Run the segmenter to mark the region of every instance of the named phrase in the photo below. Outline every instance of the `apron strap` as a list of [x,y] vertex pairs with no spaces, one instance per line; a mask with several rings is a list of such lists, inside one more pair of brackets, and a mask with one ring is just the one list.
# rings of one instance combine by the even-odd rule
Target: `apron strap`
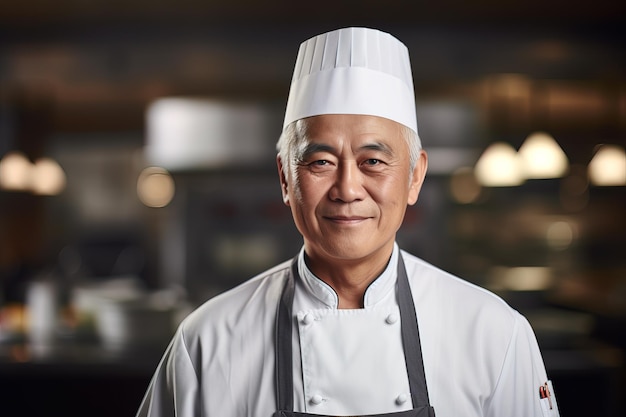
[[291,264],[291,272],[287,277],[278,307],[278,311],[276,316],[275,345],[275,362],[276,370],[275,374],[276,398],[278,410],[293,410],[293,388],[292,335],[292,308],[295,289],[295,281],[294,277],[298,276],[297,265],[297,261],[298,257],[296,255]]
[[426,381],[417,319],[412,294],[401,252],[398,255],[398,262],[397,295],[401,319],[401,329],[404,354],[412,400],[414,407],[429,405],[429,399]]
[[[397,291],[396,289],[401,320],[401,330],[404,354],[413,406],[415,408],[429,405],[429,400],[425,376],[418,325],[413,299],[401,252],[398,252]],[[297,255],[291,263],[291,272],[288,276],[281,296],[276,317],[275,346],[275,354],[276,378],[275,382],[277,406],[279,410],[293,410],[293,385],[292,332],[292,308],[295,289],[295,277],[299,276],[297,268]]]

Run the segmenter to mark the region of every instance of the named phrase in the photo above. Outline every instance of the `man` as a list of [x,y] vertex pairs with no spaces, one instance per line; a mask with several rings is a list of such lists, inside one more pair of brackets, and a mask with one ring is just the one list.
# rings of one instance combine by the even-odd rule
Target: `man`
[[294,258],[205,303],[183,321],[159,366],[137,416],[192,416],[233,417],[382,415],[415,416],[516,416],[558,416],[557,406],[532,329],[524,318],[495,295],[448,274],[399,249],[394,240],[408,206],[417,201],[427,167],[427,155],[421,148],[417,128],[412,78],[407,48],[391,35],[371,29],[347,28],[317,36],[301,44],[295,67],[277,159],[283,197],[304,240],[303,250]]

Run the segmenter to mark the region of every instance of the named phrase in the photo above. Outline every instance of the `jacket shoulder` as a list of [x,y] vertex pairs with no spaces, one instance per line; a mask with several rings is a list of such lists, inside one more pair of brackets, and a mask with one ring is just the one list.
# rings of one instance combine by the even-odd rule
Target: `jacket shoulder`
[[180,324],[180,329],[188,340],[198,335],[205,335],[213,332],[226,330],[235,328],[243,323],[250,324],[262,320],[266,321],[274,317],[291,262],[286,261],[206,301],[189,314]]
[[466,314],[479,313],[487,315],[495,314],[509,324],[519,320],[520,314],[498,295],[487,289],[456,276],[437,267],[407,252],[402,251],[403,256],[414,295],[419,297],[420,293],[427,293],[430,298],[439,299],[443,305],[448,306],[454,310],[458,308]]

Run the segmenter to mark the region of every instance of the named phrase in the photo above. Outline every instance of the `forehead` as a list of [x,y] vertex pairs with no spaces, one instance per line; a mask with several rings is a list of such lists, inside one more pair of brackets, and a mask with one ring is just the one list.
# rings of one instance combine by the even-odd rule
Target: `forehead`
[[301,133],[307,142],[331,142],[336,141],[365,142],[369,141],[384,142],[391,146],[396,143],[399,144],[405,144],[402,134],[402,128],[400,124],[396,122],[382,117],[365,115],[353,115],[334,114],[330,115],[319,115],[300,120]]

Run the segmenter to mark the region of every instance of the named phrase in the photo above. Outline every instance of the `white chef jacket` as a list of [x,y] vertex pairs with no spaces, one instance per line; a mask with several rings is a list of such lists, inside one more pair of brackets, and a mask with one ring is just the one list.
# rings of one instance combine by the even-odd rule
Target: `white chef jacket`
[[[429,397],[438,417],[523,417],[559,415],[554,395],[540,400],[540,388],[546,384],[552,390],[534,334],[527,320],[494,294],[449,274],[399,249],[396,245],[387,268],[366,290],[363,310],[339,310],[337,294],[305,266],[303,249],[298,256],[299,279],[296,284],[293,306],[294,411],[328,415],[374,414],[406,410],[412,407],[403,353],[396,296],[397,256],[403,256],[416,310]],[[275,388],[275,321],[278,303],[291,265],[289,260],[204,303],[182,322],[157,369],[138,412],[137,417],[200,417],[270,417],[276,409]]]

